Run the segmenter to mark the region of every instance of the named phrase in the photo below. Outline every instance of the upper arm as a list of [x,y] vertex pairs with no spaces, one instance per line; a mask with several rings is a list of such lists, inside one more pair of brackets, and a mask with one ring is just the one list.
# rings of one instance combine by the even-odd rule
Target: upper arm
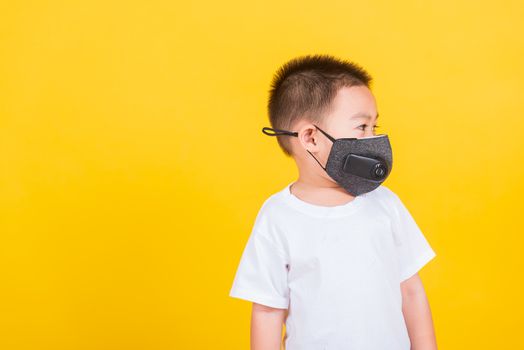
[[251,350],[272,349],[281,349],[283,340],[282,337],[282,330],[288,310],[280,308],[275,308],[253,302],[252,307],[251,334]]
[[402,281],[400,285],[401,287],[402,298],[406,297],[416,295],[420,293],[424,293],[425,292],[422,281],[418,273],[415,273],[414,275],[403,281]]
[[281,312],[285,313],[287,310],[288,309],[280,308],[276,308],[262,304],[256,303],[258,302],[254,302],[253,301],[252,306],[253,311],[258,312],[274,312],[276,313]]
[[289,309],[275,308],[254,302],[252,304],[252,321],[257,322],[264,323],[267,328],[272,326],[279,327],[285,322]]
[[254,302],[251,311],[254,318],[258,315],[264,315],[262,317],[273,320],[279,324],[282,324],[286,322],[287,315],[289,310],[287,309],[276,308],[269,306],[257,303]]

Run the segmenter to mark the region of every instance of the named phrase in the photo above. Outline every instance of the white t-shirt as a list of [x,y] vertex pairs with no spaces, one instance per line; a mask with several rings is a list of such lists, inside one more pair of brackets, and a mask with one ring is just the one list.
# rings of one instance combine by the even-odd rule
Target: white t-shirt
[[288,309],[285,339],[286,350],[386,350],[410,350],[410,341],[402,311],[402,301],[400,282],[412,276],[436,255],[407,209],[395,193],[383,185],[372,191],[356,197],[346,204],[337,206],[322,206],[303,201],[291,193],[289,183],[284,189],[272,195],[262,204],[243,252],[229,296],[277,308]]

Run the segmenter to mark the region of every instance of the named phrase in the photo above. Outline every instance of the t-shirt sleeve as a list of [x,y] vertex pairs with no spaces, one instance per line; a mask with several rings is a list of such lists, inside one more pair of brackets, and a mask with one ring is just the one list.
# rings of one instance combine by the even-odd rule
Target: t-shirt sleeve
[[288,262],[285,254],[282,249],[275,244],[268,236],[257,230],[253,230],[247,242],[241,257],[229,295],[234,298],[238,298],[254,302],[271,307],[287,309],[289,304],[289,294],[287,280],[287,271]]
[[411,277],[437,255],[430,245],[409,211],[397,195],[392,192],[394,200],[395,217],[393,221],[393,231],[398,254],[398,259],[400,278],[401,282]]

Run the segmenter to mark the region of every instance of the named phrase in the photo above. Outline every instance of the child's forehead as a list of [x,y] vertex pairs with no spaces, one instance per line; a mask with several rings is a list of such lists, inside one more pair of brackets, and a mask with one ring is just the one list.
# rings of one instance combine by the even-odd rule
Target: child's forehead
[[348,87],[344,86],[338,90],[333,102],[335,105],[352,107],[356,109],[356,108],[361,107],[373,107],[376,103],[375,98],[373,94],[369,88],[365,86],[354,86]]
[[351,120],[362,119],[378,119],[379,115],[378,111],[376,115],[377,116],[372,116],[372,115],[366,112],[361,112],[359,111],[354,114],[349,116],[350,121]]
[[342,116],[347,119],[348,118],[352,120],[363,119],[367,119],[369,120],[378,118],[378,113],[376,101],[370,89],[365,86],[353,86],[351,87],[344,87],[338,90],[337,94],[334,99],[330,109],[332,115]]

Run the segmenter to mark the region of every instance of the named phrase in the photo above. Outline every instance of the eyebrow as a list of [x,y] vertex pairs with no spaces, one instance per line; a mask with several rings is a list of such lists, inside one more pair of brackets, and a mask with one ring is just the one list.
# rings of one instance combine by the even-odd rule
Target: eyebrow
[[[362,118],[371,119],[371,116],[367,114],[363,113],[358,113],[354,115],[349,119],[355,119]],[[377,119],[379,118],[379,114],[377,112],[377,115],[375,119]]]

